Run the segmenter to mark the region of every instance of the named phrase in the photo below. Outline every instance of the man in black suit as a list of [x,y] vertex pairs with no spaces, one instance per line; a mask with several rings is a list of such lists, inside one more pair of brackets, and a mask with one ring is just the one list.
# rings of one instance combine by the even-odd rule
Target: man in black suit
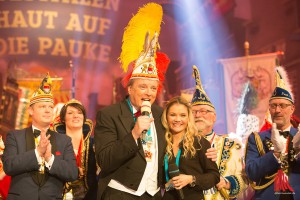
[[5,173],[12,177],[9,191],[7,199],[29,199],[31,200],[62,199],[63,186],[66,181],[73,181],[77,179],[78,171],[70,137],[48,130],[53,117],[53,110],[54,104],[51,92],[51,78],[47,75],[36,92],[35,92],[30,100],[29,114],[32,116],[32,126],[21,130],[16,130],[9,132],[6,138],[5,148],[3,156],[3,164]]
[[[162,167],[165,147],[166,143],[164,137],[165,131],[162,125],[161,120],[162,108],[154,104],[160,83],[159,73],[163,73],[158,66],[160,66],[156,60],[160,58],[166,60],[164,70],[169,63],[169,59],[161,53],[156,53],[158,34],[151,30],[146,30],[140,35],[131,35],[132,38],[146,38],[144,44],[141,43],[143,50],[138,56],[135,61],[133,70],[127,78],[125,84],[129,95],[124,101],[100,110],[97,114],[96,126],[94,133],[96,152],[96,159],[101,169],[98,187],[98,199],[155,199],[161,199],[160,186],[162,182]],[[148,13],[150,17],[152,13],[160,13],[162,16],[162,7],[154,3],[149,3],[145,7],[140,9],[140,13]],[[149,115],[137,116],[143,103],[148,101]],[[122,49],[128,49],[123,46],[136,46],[136,44],[129,44],[124,41]],[[149,23],[156,20],[158,14],[150,19]],[[123,51],[121,55],[121,63],[126,63],[122,58]],[[132,27],[125,28],[130,33]],[[133,17],[137,19],[131,24],[136,22],[139,14]],[[123,39],[127,36],[125,33]],[[135,51],[133,48],[129,50]]]
[[[163,163],[163,158],[165,146],[164,134],[164,130],[160,120],[162,112],[161,108],[152,104],[151,110],[152,114],[149,116],[132,117],[141,106],[142,100],[148,100],[152,103],[155,101],[157,86],[158,88],[158,81],[138,79],[134,79],[128,87],[129,97],[122,102],[105,108],[98,112],[95,133],[96,158],[101,169],[98,193],[98,199],[100,199],[103,192],[102,199],[110,198],[117,199],[125,195],[143,199],[144,196],[149,197],[157,195],[162,178],[161,164]],[[145,141],[140,139],[143,130],[150,130],[150,137],[152,137],[152,141]],[[140,88],[142,87],[148,88],[143,91]],[[150,149],[145,146],[151,145]],[[112,194],[117,198],[112,198]],[[150,87],[154,88],[154,92]]]

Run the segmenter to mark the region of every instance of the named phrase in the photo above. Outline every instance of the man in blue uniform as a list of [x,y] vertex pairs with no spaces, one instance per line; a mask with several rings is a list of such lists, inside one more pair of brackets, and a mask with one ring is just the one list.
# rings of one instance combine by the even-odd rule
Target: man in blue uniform
[[253,133],[249,136],[246,148],[246,172],[252,183],[251,184],[255,191],[255,199],[300,199],[300,165],[299,146],[300,132],[291,126],[290,119],[295,109],[294,102],[289,89],[286,86],[280,72],[277,69],[276,74],[277,85],[269,101],[269,109],[272,120],[272,128],[259,133]]

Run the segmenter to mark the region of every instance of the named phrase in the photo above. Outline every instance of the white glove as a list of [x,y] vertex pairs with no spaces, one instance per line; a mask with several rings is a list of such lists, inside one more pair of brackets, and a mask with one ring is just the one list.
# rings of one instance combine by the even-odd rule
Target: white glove
[[298,126],[298,131],[295,136],[294,136],[292,141],[293,143],[293,148],[296,149],[300,149],[300,123]]
[[282,141],[280,137],[279,130],[278,131],[276,123],[275,123],[272,124],[271,135],[271,140],[273,144],[274,148],[274,152],[278,152],[283,153],[285,145],[283,141],[283,139]]

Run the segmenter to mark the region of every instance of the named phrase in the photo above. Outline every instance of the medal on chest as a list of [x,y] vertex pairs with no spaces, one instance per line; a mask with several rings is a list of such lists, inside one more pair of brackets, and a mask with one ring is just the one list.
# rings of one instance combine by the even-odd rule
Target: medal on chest
[[153,144],[153,138],[151,134],[150,129],[149,129],[146,134],[143,134],[142,138],[141,142],[142,141],[143,148],[144,150],[145,158],[147,162],[151,162],[152,160],[153,154],[151,150],[151,148]]

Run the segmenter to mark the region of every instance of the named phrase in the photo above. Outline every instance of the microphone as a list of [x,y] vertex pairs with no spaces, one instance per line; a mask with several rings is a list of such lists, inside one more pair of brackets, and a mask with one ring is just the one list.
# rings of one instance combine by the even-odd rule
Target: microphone
[[[144,116],[149,116],[151,112],[151,105],[150,101],[143,101],[141,107],[141,115]],[[142,134],[146,134],[148,130],[144,130],[143,129]]]
[[[176,164],[175,163],[171,163],[169,166],[169,174],[170,178],[172,178],[176,176],[180,175],[180,172]],[[184,195],[182,189],[178,189],[180,190],[177,190],[177,192],[181,200],[185,199],[184,198]]]

